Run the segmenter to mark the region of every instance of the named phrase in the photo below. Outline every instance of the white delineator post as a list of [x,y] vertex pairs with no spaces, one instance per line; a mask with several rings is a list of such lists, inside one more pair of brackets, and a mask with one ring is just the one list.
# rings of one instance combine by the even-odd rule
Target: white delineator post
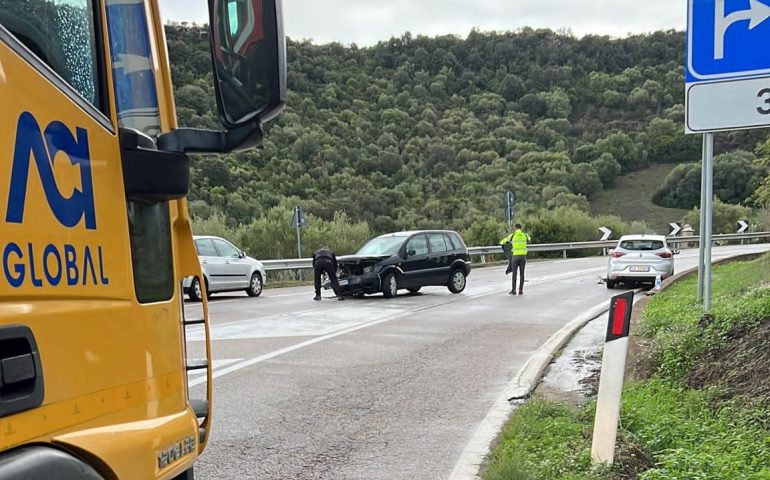
[[625,369],[628,346],[628,338],[634,293],[630,291],[616,296],[611,299],[608,324],[602,361],[592,444],[592,460],[594,464],[613,463]]

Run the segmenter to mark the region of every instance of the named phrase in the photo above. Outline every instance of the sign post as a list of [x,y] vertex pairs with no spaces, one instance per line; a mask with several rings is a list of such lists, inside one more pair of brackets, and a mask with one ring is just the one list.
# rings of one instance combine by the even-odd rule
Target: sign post
[[[297,242],[298,259],[302,258],[301,237],[301,228],[307,225],[307,220],[301,207],[297,205],[294,210],[291,227],[296,230]],[[299,270],[299,277],[302,281],[302,272],[303,271]]]
[[515,213],[515,197],[513,191],[508,191],[506,195],[506,214],[508,223],[509,231],[512,226]]
[[603,353],[593,434],[591,455],[594,464],[613,463],[616,438],[628,346],[628,340],[634,292],[629,291],[612,298],[610,304],[609,317]]

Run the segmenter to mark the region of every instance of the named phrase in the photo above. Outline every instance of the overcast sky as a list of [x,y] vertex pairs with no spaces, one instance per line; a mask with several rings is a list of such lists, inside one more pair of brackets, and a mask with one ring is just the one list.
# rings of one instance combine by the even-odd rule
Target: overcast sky
[[[414,35],[421,34],[432,36],[447,34],[455,34],[465,37],[474,26],[483,31],[507,31],[526,26],[556,29],[568,28],[578,37],[589,33],[615,36],[669,29],[684,30],[687,2],[683,0],[647,0],[634,2],[629,0],[360,0],[283,0],[285,26],[287,34],[294,39],[310,39],[317,43],[336,41],[347,44],[355,43],[361,46],[368,46],[409,31]],[[165,20],[185,21],[207,23],[207,0],[159,0]]]

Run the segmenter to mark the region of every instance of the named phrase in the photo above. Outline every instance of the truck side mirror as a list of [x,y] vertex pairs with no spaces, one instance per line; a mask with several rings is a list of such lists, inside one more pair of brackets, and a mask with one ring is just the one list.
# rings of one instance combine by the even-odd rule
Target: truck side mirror
[[231,130],[257,121],[265,122],[277,116],[283,108],[287,98],[286,75],[286,52],[280,0],[210,0],[210,34],[215,83],[220,120],[224,127]]
[[263,135],[263,123],[275,118],[284,108],[287,98],[286,49],[282,18],[281,0],[209,0],[210,26],[210,35],[214,80],[220,122],[226,130],[220,131],[191,128],[180,128],[158,136],[158,149],[165,151],[192,153],[224,153],[256,147],[261,143]]

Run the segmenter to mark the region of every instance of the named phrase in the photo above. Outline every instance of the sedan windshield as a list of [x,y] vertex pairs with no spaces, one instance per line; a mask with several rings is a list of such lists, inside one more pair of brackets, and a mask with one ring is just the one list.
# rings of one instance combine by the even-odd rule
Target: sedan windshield
[[404,236],[390,236],[375,238],[366,243],[355,255],[359,255],[388,256],[395,255],[408,237]]

